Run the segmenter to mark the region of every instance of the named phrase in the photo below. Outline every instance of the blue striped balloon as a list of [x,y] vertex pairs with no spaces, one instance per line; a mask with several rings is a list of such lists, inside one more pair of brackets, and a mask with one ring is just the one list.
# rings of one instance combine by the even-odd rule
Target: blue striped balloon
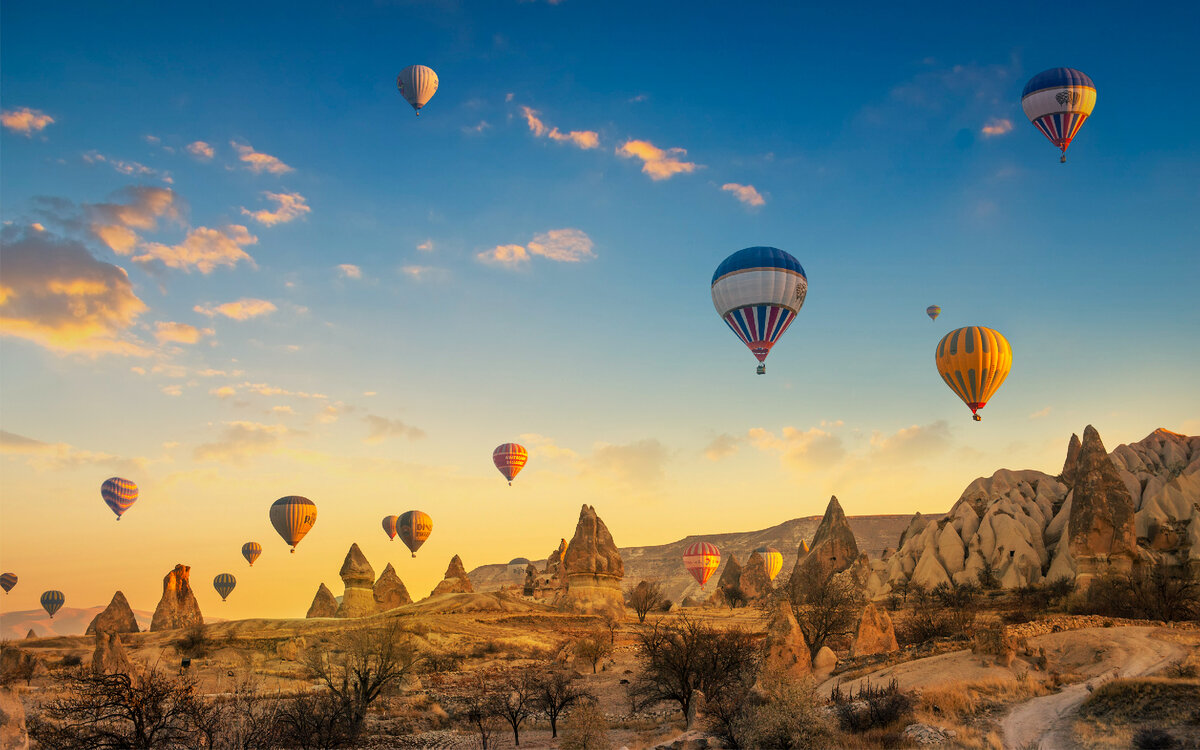
[[236,586],[236,578],[231,574],[227,573],[223,573],[216,576],[213,581],[213,585],[216,590],[221,596],[224,602],[227,596],[233,591]]
[[112,476],[101,485],[101,494],[104,501],[116,515],[118,522],[122,515],[137,501],[139,493],[137,485],[130,480]]
[[54,615],[63,605],[65,601],[65,596],[61,591],[55,590],[48,590],[41,595],[40,600],[41,605],[53,620]]

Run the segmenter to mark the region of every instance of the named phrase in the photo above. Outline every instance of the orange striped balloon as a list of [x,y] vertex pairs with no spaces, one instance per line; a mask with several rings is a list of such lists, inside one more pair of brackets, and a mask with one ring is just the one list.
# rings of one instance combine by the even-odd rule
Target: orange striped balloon
[[123,514],[137,501],[139,494],[138,487],[133,481],[118,477],[112,477],[103,482],[101,489],[101,494],[104,501],[116,515],[118,522]]
[[385,532],[389,536],[389,540],[394,540],[397,533],[397,526],[398,516],[394,515],[390,515],[382,518],[382,526]]
[[261,555],[262,549],[260,544],[256,542],[248,542],[242,545],[241,551],[242,555],[252,567],[257,558]]
[[432,531],[432,518],[427,514],[418,510],[413,510],[404,513],[398,517],[396,524],[396,532],[415,558],[416,552],[430,536]]
[[493,450],[493,461],[496,467],[508,481],[511,487],[512,481],[527,463],[528,457],[526,449],[517,443],[504,443]]
[[707,542],[695,542],[684,551],[683,562],[685,567],[702,588],[713,573],[719,567],[721,555],[717,547]]
[[273,526],[286,543],[292,546],[293,554],[296,546],[312,528],[317,518],[317,509],[315,503],[306,498],[298,496],[286,496],[275,501],[271,506],[269,516]]
[[943,380],[970,409],[976,422],[982,420],[977,412],[985,406],[1005,380],[1012,366],[1013,354],[1008,341],[997,331],[981,326],[968,326],[951,331],[942,338],[935,351],[935,364]]

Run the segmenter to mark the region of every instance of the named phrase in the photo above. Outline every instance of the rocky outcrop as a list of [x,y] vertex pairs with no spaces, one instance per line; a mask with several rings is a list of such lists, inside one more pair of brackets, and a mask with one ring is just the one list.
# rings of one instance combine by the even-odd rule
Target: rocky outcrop
[[1095,576],[1110,568],[1120,573],[1129,573],[1138,555],[1134,502],[1130,492],[1104,447],[1096,430],[1089,424],[1085,429],[1075,473],[1070,513],[1067,524],[1068,548],[1076,566],[1077,583],[1085,585]]
[[328,587],[322,582],[319,587],[309,608],[306,614],[306,618],[335,617],[337,613],[338,603],[336,598]]
[[203,624],[203,617],[190,584],[190,566],[178,564],[163,578],[163,593],[153,615],[150,628],[151,632],[193,627]]
[[1077,477],[1079,456],[1082,448],[1079,436],[1073,433],[1068,444],[1068,448],[1062,471],[1058,478],[1069,487],[1073,486]]
[[764,671],[779,672],[797,678],[803,677],[812,672],[812,666],[810,650],[788,603],[784,600],[777,607],[767,629],[763,645]]
[[98,632],[121,633],[135,633],[140,632],[136,619],[126,598],[122,592],[117,590],[112,598],[108,606],[92,620],[85,631],[85,635],[93,635]]
[[742,566],[737,562],[736,555],[730,554],[728,559],[725,563],[722,573],[717,582],[717,589],[723,593],[726,601],[735,601],[737,597],[731,596],[731,592],[735,590],[741,591]]
[[774,589],[767,570],[766,562],[761,554],[753,552],[741,572],[740,581],[741,588],[748,601],[756,601],[764,597]]
[[877,609],[873,603],[868,603],[864,609],[851,650],[851,656],[855,657],[893,652],[899,650],[893,624],[889,614],[885,610]]
[[96,647],[93,654],[91,667],[93,673],[97,675],[121,673],[130,674],[135,670],[118,633],[101,630],[96,633]]
[[526,567],[522,589],[522,596],[533,597],[537,589],[537,584],[538,572],[536,566],[531,563]]
[[624,573],[624,564],[611,534],[592,506],[584,504],[581,509],[575,533],[564,554],[563,565],[567,578],[567,589],[559,601],[559,609],[578,613],[610,615],[619,619],[625,618],[624,598],[621,583]]
[[375,614],[376,608],[373,586],[375,579],[374,570],[356,543],[352,544],[338,573],[344,584],[344,593],[335,616],[339,618],[356,618]]
[[373,595],[377,610],[381,612],[390,610],[413,602],[405,586],[397,574],[392,564],[388,563],[373,588]]
[[0,690],[0,748],[7,750],[28,750],[29,745],[26,722],[26,716],[23,704],[18,693],[10,687],[4,685]]
[[32,628],[30,628],[25,637],[25,639],[34,639],[38,637],[35,630]]
[[838,661],[835,653],[827,646],[823,646],[813,659],[812,664],[813,673],[816,680],[822,680],[829,676],[835,669]]
[[802,581],[814,576],[822,580],[849,567],[859,557],[858,544],[837,498],[832,496],[824,516],[814,535],[812,543],[807,552],[801,548],[791,574],[791,581]]
[[461,558],[457,554],[452,557],[442,581],[438,583],[430,596],[448,593],[473,593],[472,585],[463,565]]

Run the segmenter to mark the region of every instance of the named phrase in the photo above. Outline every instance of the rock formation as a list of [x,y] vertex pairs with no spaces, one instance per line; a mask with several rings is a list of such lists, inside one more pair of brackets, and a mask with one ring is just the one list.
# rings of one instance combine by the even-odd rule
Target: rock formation
[[823,518],[814,535],[810,549],[806,552],[801,548],[791,574],[791,580],[798,581],[814,574],[822,579],[846,569],[858,558],[859,554],[857,542],[835,495],[830,501]]
[[163,593],[153,615],[150,628],[151,632],[192,627],[203,624],[203,617],[190,585],[190,566],[178,564],[163,578]]
[[1110,567],[1121,573],[1129,573],[1138,557],[1134,502],[1130,492],[1107,453],[1096,430],[1089,424],[1085,429],[1072,488],[1072,502],[1067,526],[1068,548],[1075,562],[1078,584],[1087,585],[1091,578]]
[[531,563],[526,567],[522,589],[522,595],[531,597],[535,594],[537,587],[537,582],[538,572],[536,566]]
[[118,633],[99,629],[96,633],[96,647],[93,654],[91,668],[93,673],[97,675],[121,673],[128,674],[132,673],[134,668],[125,649]]
[[793,677],[799,678],[809,674],[812,670],[811,654],[803,634],[795,619],[790,606],[786,601],[781,601],[776,610],[768,626],[763,644],[764,666],[766,670],[781,672]]
[[566,539],[562,538],[559,545],[548,557],[545,572],[551,575],[560,575],[562,561],[568,546]]
[[1069,487],[1073,487],[1077,474],[1079,457],[1082,447],[1080,440],[1077,434],[1073,433],[1068,445],[1068,449],[1061,474],[1059,475],[1059,479]]
[[32,628],[30,628],[25,637],[25,639],[34,639],[38,637],[35,630]]
[[830,675],[836,667],[838,659],[835,653],[827,646],[823,646],[812,660],[812,668],[815,679],[819,681],[824,679]]
[[750,602],[757,601],[773,590],[772,583],[768,574],[765,559],[757,552],[753,552],[742,570],[740,578],[740,585],[743,593]]
[[92,620],[85,631],[85,635],[93,635],[98,632],[121,633],[135,633],[140,632],[136,619],[126,598],[122,592],[117,590],[112,598],[108,606]]
[[26,721],[26,714],[19,694],[12,687],[4,686],[0,688],[0,748],[7,750],[28,750],[29,745]]
[[589,614],[608,614],[623,619],[625,615],[624,598],[621,586],[624,570],[623,561],[608,529],[592,507],[585,504],[581,509],[575,533],[565,552],[563,563],[567,578],[567,588],[558,605],[561,610]]
[[864,609],[850,655],[854,657],[894,652],[899,650],[892,621],[886,610],[877,609],[874,604],[869,602]]
[[442,581],[437,584],[430,596],[448,593],[473,593],[473,588],[460,558],[457,554],[452,557]]
[[736,555],[730,554],[724,566],[722,573],[717,582],[717,589],[723,593],[726,601],[731,601],[734,599],[730,595],[733,590],[740,590],[741,586],[742,569],[741,565],[737,562]]
[[377,610],[381,612],[393,609],[413,602],[405,586],[397,574],[392,564],[388,563],[373,588],[373,595]]
[[373,588],[375,578],[374,570],[356,543],[352,543],[341,568],[339,574],[344,584],[344,594],[335,616],[339,618],[354,618],[368,616],[375,613],[376,605]]
[[328,587],[322,582],[319,586],[311,605],[306,614],[306,618],[331,617],[335,617],[337,613],[338,603],[336,598]]

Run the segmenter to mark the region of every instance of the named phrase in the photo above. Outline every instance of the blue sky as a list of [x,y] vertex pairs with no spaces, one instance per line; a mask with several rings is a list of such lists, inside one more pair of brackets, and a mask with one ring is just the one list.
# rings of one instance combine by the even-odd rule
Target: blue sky
[[[125,571],[153,604],[157,578],[182,555],[205,572],[235,565],[243,536],[280,550],[264,518],[271,499],[291,492],[314,497],[324,514],[277,594],[230,606],[243,614],[289,614],[350,545],[378,532],[376,517],[418,506],[435,516],[435,535],[402,577],[417,593],[436,582],[450,553],[472,550],[466,565],[546,553],[572,529],[579,502],[595,503],[621,543],[659,543],[691,533],[762,527],[821,510],[834,492],[850,514],[945,510],[972,477],[1002,467],[1057,470],[1070,433],[1094,422],[1112,448],[1160,428],[1200,431],[1198,139],[1187,81],[1195,75],[1196,8],[1168,5],[1050,19],[1042,6],[912,8],[888,2],[859,7],[491,0],[477,3],[222,4],[185,10],[156,4],[6,3],[0,11],[3,217],[11,302],[0,327],[0,426],[5,431],[0,568],[55,571],[77,559],[59,546],[33,545],[19,530],[48,524],[47,507],[67,517],[58,544],[84,555],[124,539],[154,548]],[[798,319],[771,355],[766,378],[711,308],[708,280],[726,254],[759,243],[789,250],[807,269],[811,291]],[[947,330],[972,323],[1000,329],[1014,346],[1014,371],[978,424],[935,374],[932,347]],[[1096,81],[1099,102],[1063,164],[1019,108],[1023,82],[1046,67],[1078,66]],[[49,278],[38,260],[52,243],[74,243],[68,273],[99,273],[107,285],[76,315],[66,294],[24,304]],[[414,62],[437,69],[441,88],[418,119],[395,90],[395,74]],[[144,497],[116,530],[94,489],[110,474],[135,477]],[[527,443],[532,462],[510,492],[487,461],[492,446],[510,439]],[[74,596],[106,600],[111,570]],[[377,569],[394,549],[375,538]],[[756,498],[729,518],[730,497]],[[934,324],[923,313],[932,302],[945,310]]]

